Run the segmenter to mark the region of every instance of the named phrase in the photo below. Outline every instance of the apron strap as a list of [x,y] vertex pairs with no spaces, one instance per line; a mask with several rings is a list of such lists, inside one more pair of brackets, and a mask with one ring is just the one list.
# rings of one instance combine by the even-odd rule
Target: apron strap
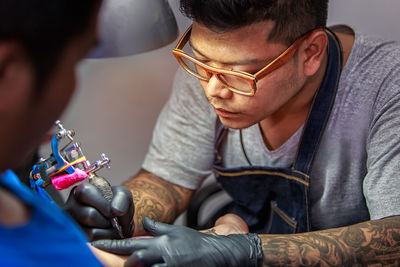
[[217,117],[215,127],[214,147],[213,156],[213,163],[219,165],[222,163],[222,156],[220,151],[220,147],[227,134],[228,130],[222,123],[219,118],[217,115]]
[[328,121],[330,113],[334,103],[343,63],[342,49],[339,39],[331,30],[327,29],[328,41],[328,60],[327,67],[323,82],[316,95],[313,101],[312,107],[307,119],[294,164],[294,169],[305,174],[310,175],[313,162],[326,125]]

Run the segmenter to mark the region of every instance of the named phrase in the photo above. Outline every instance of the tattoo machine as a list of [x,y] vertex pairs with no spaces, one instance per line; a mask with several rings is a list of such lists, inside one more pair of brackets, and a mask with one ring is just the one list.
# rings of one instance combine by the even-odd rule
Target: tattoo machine
[[[97,187],[106,200],[110,202],[113,196],[113,194],[110,183],[105,179],[96,175],[96,172],[104,167],[109,168],[110,159],[104,153],[100,155],[102,159],[91,164],[86,158],[83,153],[80,144],[74,141],[75,132],[64,128],[60,121],[56,121],[55,124],[58,128],[51,140],[51,153],[49,157],[45,159],[41,158],[38,163],[34,165],[30,174],[31,182],[31,187],[37,191],[41,195],[50,198],[43,189],[51,183],[58,190],[62,190],[86,179],[92,184]],[[111,221],[113,226],[118,232],[121,238],[124,238],[121,227],[116,218],[112,218]],[[61,143],[67,143],[60,148]]]

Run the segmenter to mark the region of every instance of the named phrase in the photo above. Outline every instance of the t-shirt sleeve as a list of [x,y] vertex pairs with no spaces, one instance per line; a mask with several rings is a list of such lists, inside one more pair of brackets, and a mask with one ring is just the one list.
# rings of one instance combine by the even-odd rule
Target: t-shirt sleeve
[[[368,137],[367,150],[367,173],[363,185],[363,189],[371,219],[378,219],[390,216],[400,215],[400,62],[398,53],[398,57],[386,62],[385,68],[389,68],[386,75],[383,76],[381,87],[375,101],[375,106]],[[377,69],[377,72],[382,71]]]
[[213,111],[206,98],[198,80],[188,74],[183,70],[178,70],[175,76],[172,92],[169,99],[163,108],[159,116],[153,132],[152,140],[147,154],[142,165],[143,168],[168,181],[187,188],[194,189],[199,187],[204,178],[211,174],[211,168],[213,153],[214,132],[216,115]]

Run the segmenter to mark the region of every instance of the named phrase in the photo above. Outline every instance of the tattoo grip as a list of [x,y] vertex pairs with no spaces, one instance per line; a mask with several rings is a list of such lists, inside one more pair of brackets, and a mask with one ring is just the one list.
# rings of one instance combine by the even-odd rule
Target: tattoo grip
[[[89,178],[89,183],[90,183],[96,187],[101,193],[105,199],[110,203],[113,197],[113,193],[110,184],[105,178],[94,175],[90,175]],[[117,220],[115,217],[111,219],[111,222],[113,226],[118,232],[119,235],[123,240],[124,236],[122,232],[122,229]]]

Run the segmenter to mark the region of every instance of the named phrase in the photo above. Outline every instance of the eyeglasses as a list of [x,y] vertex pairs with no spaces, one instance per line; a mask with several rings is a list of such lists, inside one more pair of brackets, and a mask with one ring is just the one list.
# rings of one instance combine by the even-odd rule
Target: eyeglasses
[[253,96],[257,89],[257,82],[264,77],[280,67],[289,61],[295,53],[300,44],[312,33],[310,32],[306,33],[296,40],[290,46],[271,62],[254,74],[251,74],[247,72],[239,71],[234,71],[217,68],[207,65],[189,55],[191,51],[187,52],[182,50],[190,38],[192,27],[191,25],[183,35],[172,52],[182,67],[190,74],[203,81],[209,81],[212,76],[216,76],[218,80],[224,84],[228,89],[236,93],[249,96]]

